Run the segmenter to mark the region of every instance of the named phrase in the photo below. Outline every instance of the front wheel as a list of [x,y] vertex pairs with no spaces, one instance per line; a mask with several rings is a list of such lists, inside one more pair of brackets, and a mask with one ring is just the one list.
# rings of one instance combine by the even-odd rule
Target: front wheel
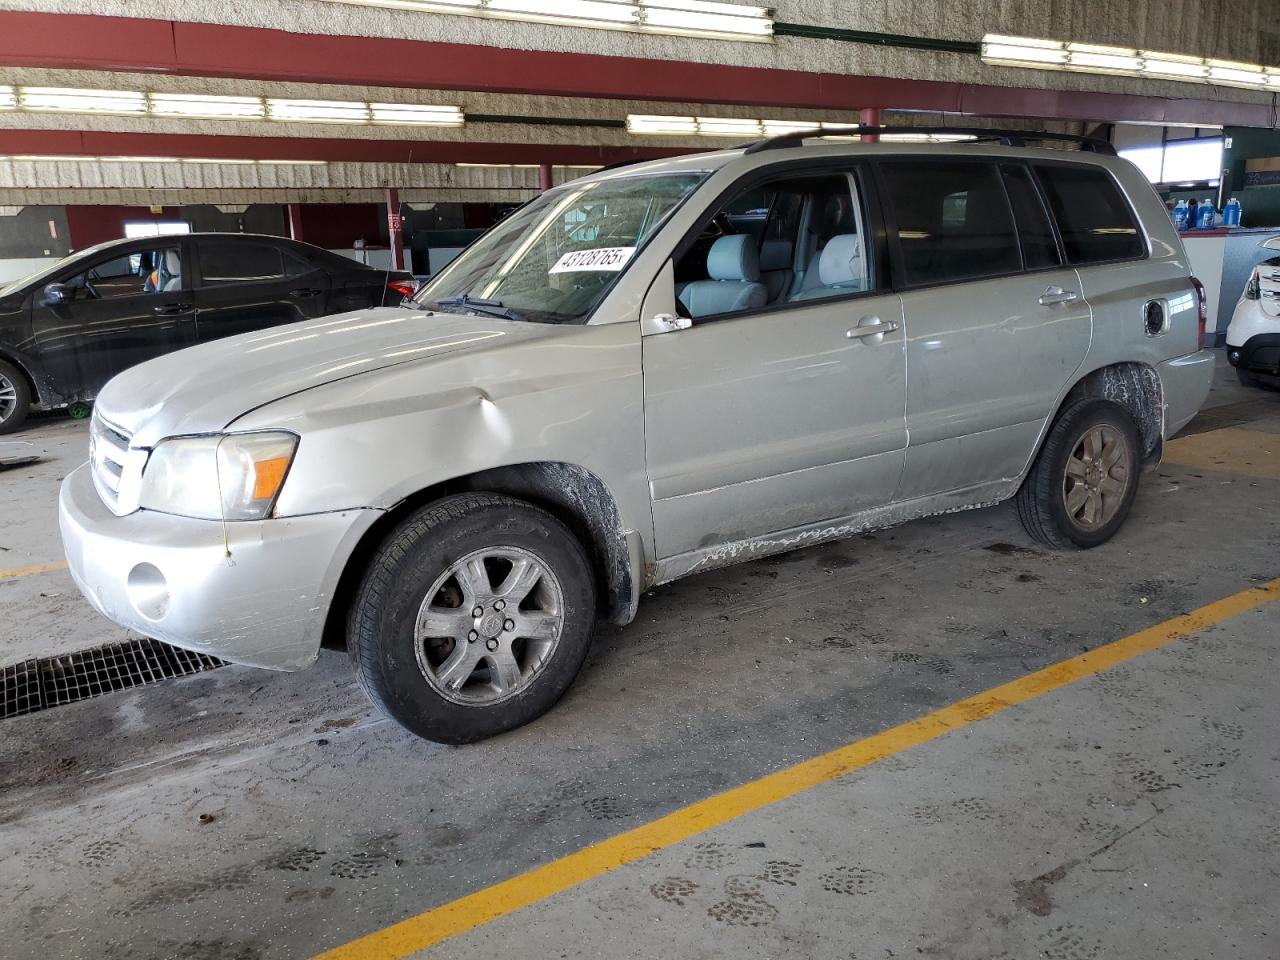
[[1135,495],[1141,466],[1142,441],[1134,421],[1122,407],[1110,401],[1092,398],[1079,400],[1064,410],[1051,430],[1031,470],[1015,498],[1020,519],[1027,532],[1040,543],[1057,548],[1091,548],[1110,539],[1125,521]]
[[31,400],[29,387],[23,374],[7,362],[0,361],[0,434],[10,433],[20,428],[27,418]]
[[509,497],[476,493],[448,497],[405,518],[375,552],[353,604],[349,624],[349,649],[364,691],[385,712],[415,734],[441,743],[466,743],[492,736],[534,720],[557,702],[579,672],[590,644],[596,613],[595,581],[584,549],[565,526],[544,510]]

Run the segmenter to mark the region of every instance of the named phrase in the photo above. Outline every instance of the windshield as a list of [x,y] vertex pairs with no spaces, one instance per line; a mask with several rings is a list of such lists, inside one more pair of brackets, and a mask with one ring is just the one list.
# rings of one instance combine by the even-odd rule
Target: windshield
[[704,178],[704,172],[637,176],[571,184],[549,191],[520,209],[475,242],[413,297],[416,304],[450,312],[471,312],[546,323],[582,323],[612,287],[633,255]]
[[24,277],[0,285],[0,296],[6,296],[20,290],[44,277],[52,276],[74,261],[104,248],[118,241],[108,241],[71,253],[51,264],[42,267]]

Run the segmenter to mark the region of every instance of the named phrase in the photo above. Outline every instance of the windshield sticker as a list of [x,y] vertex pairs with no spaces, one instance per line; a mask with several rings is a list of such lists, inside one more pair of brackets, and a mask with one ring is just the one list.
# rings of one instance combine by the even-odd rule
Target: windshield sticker
[[635,251],[636,247],[609,247],[572,251],[563,255],[549,271],[549,274],[590,271],[616,272],[621,271]]

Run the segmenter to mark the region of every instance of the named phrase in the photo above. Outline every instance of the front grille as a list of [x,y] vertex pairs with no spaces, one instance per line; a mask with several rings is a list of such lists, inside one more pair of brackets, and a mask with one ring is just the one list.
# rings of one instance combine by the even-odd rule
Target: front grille
[[27,661],[0,669],[0,719],[35,712],[116,691],[214,669],[226,664],[217,658],[174,647],[154,639],[142,638],[65,655]]
[[128,454],[131,438],[129,434],[111,425],[95,414],[90,424],[90,459],[95,485],[104,502],[114,511],[118,508],[121,486],[128,459]]

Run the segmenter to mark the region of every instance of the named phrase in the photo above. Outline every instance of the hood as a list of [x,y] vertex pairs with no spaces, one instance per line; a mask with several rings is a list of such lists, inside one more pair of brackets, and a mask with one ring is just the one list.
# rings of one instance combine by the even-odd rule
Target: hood
[[219,431],[249,411],[276,400],[329,383],[399,365],[426,362],[443,355],[495,347],[501,343],[541,338],[555,333],[554,326],[389,307],[321,318],[231,337],[192,347],[143,363],[116,376],[100,391],[94,410],[107,421],[132,435],[136,446],[150,446],[168,436]]

